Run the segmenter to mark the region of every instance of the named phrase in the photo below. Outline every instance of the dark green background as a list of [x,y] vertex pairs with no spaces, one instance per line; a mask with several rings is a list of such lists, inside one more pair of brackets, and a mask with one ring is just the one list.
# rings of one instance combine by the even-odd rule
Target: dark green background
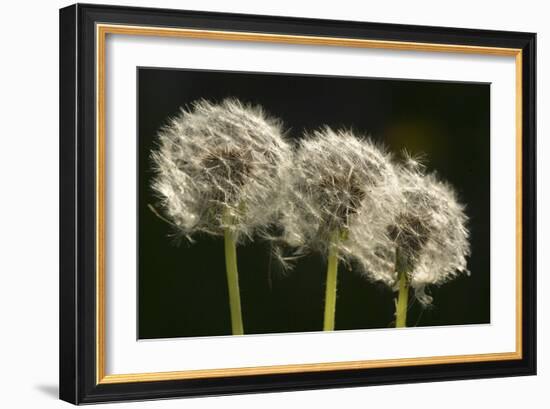
[[[416,301],[409,311],[408,324],[422,326],[488,323],[490,318],[489,212],[490,208],[490,85],[486,84],[269,74],[139,68],[138,73],[139,200],[138,204],[138,271],[139,277],[138,338],[227,335],[231,333],[222,239],[198,235],[194,244],[174,241],[170,226],[155,216],[146,206],[155,201],[150,188],[151,176],[150,150],[155,146],[156,132],[178,109],[200,98],[218,101],[226,97],[237,97],[243,101],[262,105],[268,113],[283,119],[289,138],[296,140],[302,137],[302,132],[325,124],[335,128],[348,127],[382,142],[396,153],[405,148],[414,153],[425,153],[429,170],[435,170],[455,187],[470,219],[472,254],[468,261],[471,277],[463,276],[431,291],[434,301],[432,308],[422,309]],[[300,260],[292,272],[285,275],[270,261],[268,244],[258,241],[238,248],[240,282],[245,334],[316,331],[322,330],[324,295],[325,264],[317,254]],[[387,327],[393,324],[394,294],[384,286],[367,282],[356,273],[340,266],[336,315],[336,329],[358,329]]]

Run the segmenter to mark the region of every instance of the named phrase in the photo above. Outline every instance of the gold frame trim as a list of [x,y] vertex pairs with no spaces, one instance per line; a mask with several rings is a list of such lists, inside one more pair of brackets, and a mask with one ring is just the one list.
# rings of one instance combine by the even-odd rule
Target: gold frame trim
[[[305,372],[411,366],[457,363],[517,360],[522,358],[522,165],[522,49],[457,45],[374,40],[310,36],[304,36],[243,32],[189,29],[103,24],[96,24],[96,31],[96,177],[97,240],[96,245],[96,384],[114,384],[118,383],[192,379]],[[477,54],[515,57],[516,71],[516,347],[514,352],[392,359],[267,366],[145,373],[119,374],[106,375],[105,370],[105,231],[105,55],[105,43],[107,34],[169,37],[232,41],[260,42],[305,45],[333,46],[378,49]]]

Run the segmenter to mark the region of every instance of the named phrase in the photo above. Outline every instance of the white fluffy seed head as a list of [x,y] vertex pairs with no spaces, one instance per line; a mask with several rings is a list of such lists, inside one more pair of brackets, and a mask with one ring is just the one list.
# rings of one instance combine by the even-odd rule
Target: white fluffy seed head
[[410,284],[416,292],[417,297],[422,303],[429,304],[432,298],[425,294],[425,287],[429,285],[440,285],[452,279],[461,273],[467,273],[467,258],[470,254],[469,233],[467,226],[468,219],[464,207],[457,199],[454,189],[448,184],[439,180],[435,174],[424,175],[421,165],[409,157],[398,172],[402,199],[393,221],[388,230],[389,237],[392,241],[394,248],[398,248],[408,267]]
[[[285,190],[286,204],[282,209],[281,221],[285,243],[296,249],[299,254],[313,250],[325,255],[331,246],[336,246],[341,261],[358,263],[366,270],[388,261],[370,255],[376,248],[388,244],[385,230],[391,219],[392,209],[396,208],[397,200],[396,192],[397,180],[389,154],[368,139],[356,137],[351,131],[343,130],[335,131],[327,126],[306,136],[298,146]],[[335,243],[335,231],[339,236]]]
[[158,132],[158,148],[151,154],[156,175],[151,186],[159,199],[162,211],[179,232],[190,239],[192,234],[199,231],[218,236],[228,227],[233,231],[238,239],[249,237],[255,232],[263,232],[273,220],[281,204],[281,186],[291,162],[291,148],[282,135],[282,126],[280,122],[266,115],[261,108],[244,104],[236,99],[226,99],[218,104],[203,100],[194,103],[190,110],[183,109]]

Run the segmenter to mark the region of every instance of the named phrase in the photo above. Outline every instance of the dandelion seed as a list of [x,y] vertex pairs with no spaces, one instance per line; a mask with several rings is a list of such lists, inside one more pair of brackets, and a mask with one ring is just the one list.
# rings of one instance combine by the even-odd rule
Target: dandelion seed
[[424,175],[422,168],[413,161],[407,160],[405,165],[401,167],[398,173],[401,188],[402,200],[393,222],[388,229],[388,235],[393,244],[397,271],[394,284],[399,290],[396,318],[396,326],[406,326],[406,314],[408,287],[412,287],[418,300],[424,305],[431,304],[432,298],[424,292],[427,285],[440,285],[452,279],[461,273],[468,273],[466,260],[470,253],[469,234],[466,224],[468,220],[463,207],[458,201],[454,189],[447,183],[440,181],[435,174]]
[[369,254],[387,241],[385,229],[391,220],[391,209],[395,208],[397,180],[389,155],[369,140],[356,137],[351,131],[335,131],[326,127],[314,132],[302,141],[297,150],[286,188],[287,205],[283,208],[281,222],[284,230],[283,239],[300,253],[316,251],[328,257],[327,281],[325,303],[324,330],[334,330],[338,259],[347,263],[358,262],[366,270],[382,260]]
[[280,192],[283,180],[291,161],[291,149],[282,136],[281,123],[265,114],[261,108],[246,105],[235,99],[225,99],[218,105],[205,100],[198,101],[188,110],[182,109],[159,133],[158,149],[151,154],[156,175],[152,187],[159,199],[161,210],[179,233],[191,239],[193,235],[200,232],[224,237],[233,333],[243,333],[237,269],[236,244],[256,234],[267,234],[268,226],[273,223],[281,202]]

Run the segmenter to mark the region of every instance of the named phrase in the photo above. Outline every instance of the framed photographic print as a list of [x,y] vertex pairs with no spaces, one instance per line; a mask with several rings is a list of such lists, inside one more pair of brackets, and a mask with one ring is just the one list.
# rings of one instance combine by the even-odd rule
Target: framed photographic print
[[74,404],[114,401],[523,375],[536,374],[535,259],[535,34],[524,33],[75,4],[60,11],[60,398]]

